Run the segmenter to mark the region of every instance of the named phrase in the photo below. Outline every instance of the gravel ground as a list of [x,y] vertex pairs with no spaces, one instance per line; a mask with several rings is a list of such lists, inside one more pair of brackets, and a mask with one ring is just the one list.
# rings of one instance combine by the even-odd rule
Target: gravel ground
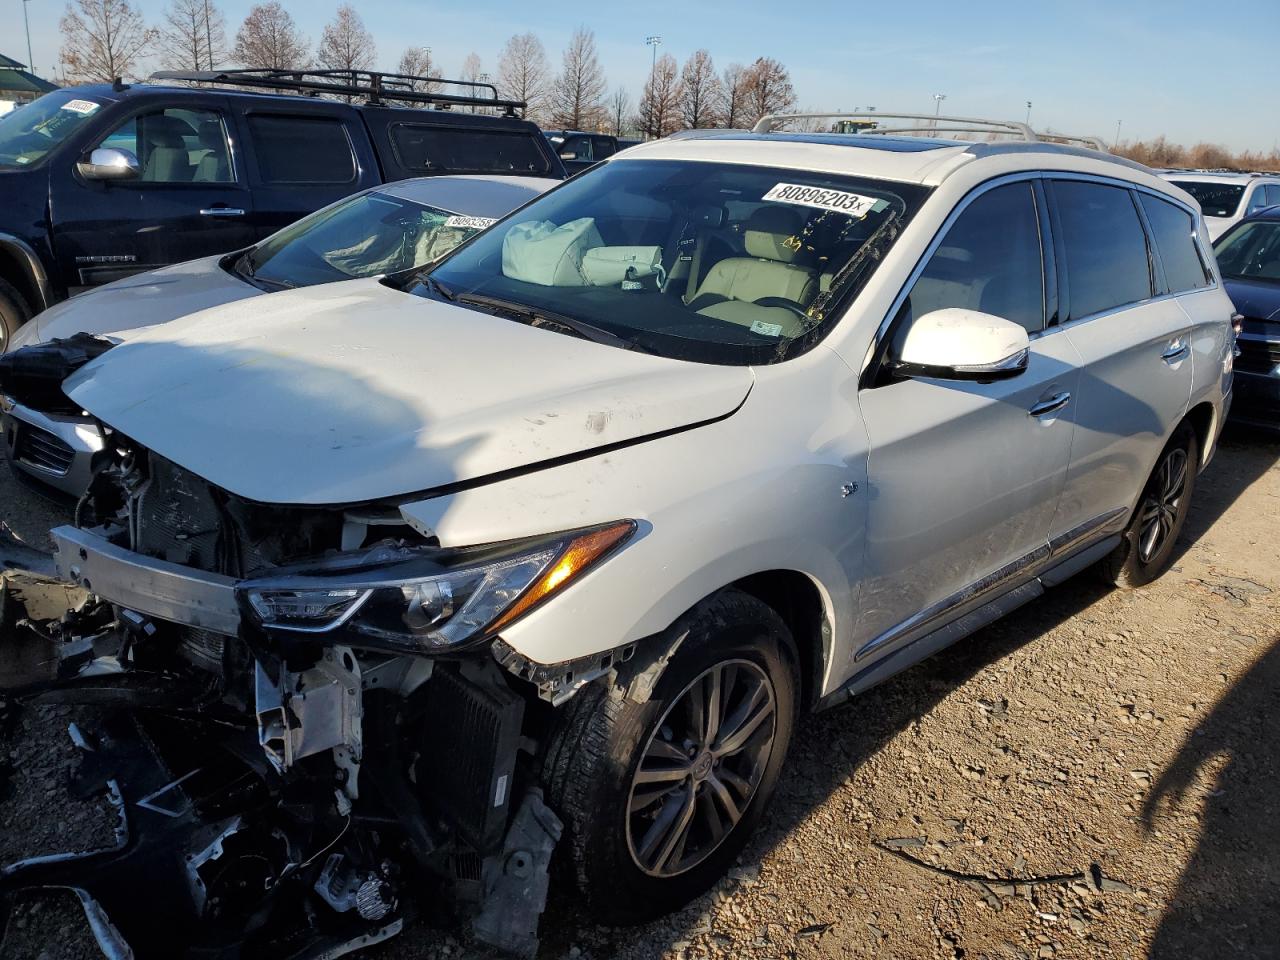
[[[1158,583],[1137,592],[1111,591],[1084,575],[857,701],[802,723],[779,797],[761,834],[723,885],[682,912],[646,927],[617,931],[593,926],[563,897],[548,913],[542,957],[644,960],[715,957],[1092,958],[1280,958],[1280,540],[1280,440],[1230,433],[1197,488],[1179,561]],[[46,712],[25,717],[9,731],[3,753],[15,762],[17,790],[0,803],[0,859],[48,849],[50,812],[69,810],[57,793],[63,753],[48,748],[48,737],[62,738],[67,716]],[[67,960],[88,955],[75,901],[35,898],[16,910],[0,958]],[[467,945],[434,930],[414,929],[367,954],[372,960],[421,960],[470,955]],[[46,517],[15,510],[7,478],[0,480],[0,512],[19,535],[37,543]],[[105,829],[102,811],[78,824],[54,816],[54,832]]]

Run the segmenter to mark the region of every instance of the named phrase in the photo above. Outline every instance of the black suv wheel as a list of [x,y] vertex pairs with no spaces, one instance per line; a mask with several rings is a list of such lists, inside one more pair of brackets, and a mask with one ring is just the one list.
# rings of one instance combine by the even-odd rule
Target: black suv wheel
[[32,315],[24,298],[13,286],[0,278],[0,353],[4,353],[10,340],[18,330]]

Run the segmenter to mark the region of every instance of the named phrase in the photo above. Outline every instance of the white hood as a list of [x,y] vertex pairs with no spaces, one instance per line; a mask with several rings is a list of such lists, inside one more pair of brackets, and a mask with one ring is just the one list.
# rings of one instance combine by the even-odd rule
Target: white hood
[[339,504],[429,490],[569,456],[728,415],[740,405],[754,381],[751,369],[686,363],[603,345],[396,291],[372,279],[322,285],[214,308],[140,333],[71,376],[64,389],[80,406],[127,436],[222,488],[251,500],[285,504]]
[[41,313],[32,322],[38,326],[35,342],[67,337],[80,332],[115,335],[162,323],[211,307],[262,294],[261,290],[230,274],[219,265],[220,257],[209,257],[158,269],[119,280],[76,296]]

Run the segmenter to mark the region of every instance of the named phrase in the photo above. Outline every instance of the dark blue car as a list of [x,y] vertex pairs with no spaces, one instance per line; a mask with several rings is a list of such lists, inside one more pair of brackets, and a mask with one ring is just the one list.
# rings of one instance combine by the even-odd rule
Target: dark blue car
[[1238,339],[1239,354],[1235,362],[1234,397],[1231,412],[1232,419],[1280,431],[1280,206],[1272,206],[1242,220],[1216,240],[1214,246],[1226,289],[1243,320]]

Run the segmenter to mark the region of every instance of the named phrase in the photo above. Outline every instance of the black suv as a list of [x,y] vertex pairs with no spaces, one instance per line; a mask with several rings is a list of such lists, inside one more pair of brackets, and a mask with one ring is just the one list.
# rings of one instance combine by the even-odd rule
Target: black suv
[[[0,352],[16,328],[39,311],[76,292],[141,271],[245,247],[322,206],[371,185],[417,176],[448,174],[507,174],[564,177],[564,166],[536,124],[520,117],[524,104],[500,99],[491,85],[358,71],[157,73],[147,84],[82,86],[55,91],[0,119]],[[174,81],[199,82],[207,86],[165,85]],[[442,93],[457,86],[466,94]]]
[[562,131],[547,131],[545,135],[554,148],[569,174],[574,174],[590,167],[619,151],[640,142],[633,139],[623,139],[610,135],[570,130]]

